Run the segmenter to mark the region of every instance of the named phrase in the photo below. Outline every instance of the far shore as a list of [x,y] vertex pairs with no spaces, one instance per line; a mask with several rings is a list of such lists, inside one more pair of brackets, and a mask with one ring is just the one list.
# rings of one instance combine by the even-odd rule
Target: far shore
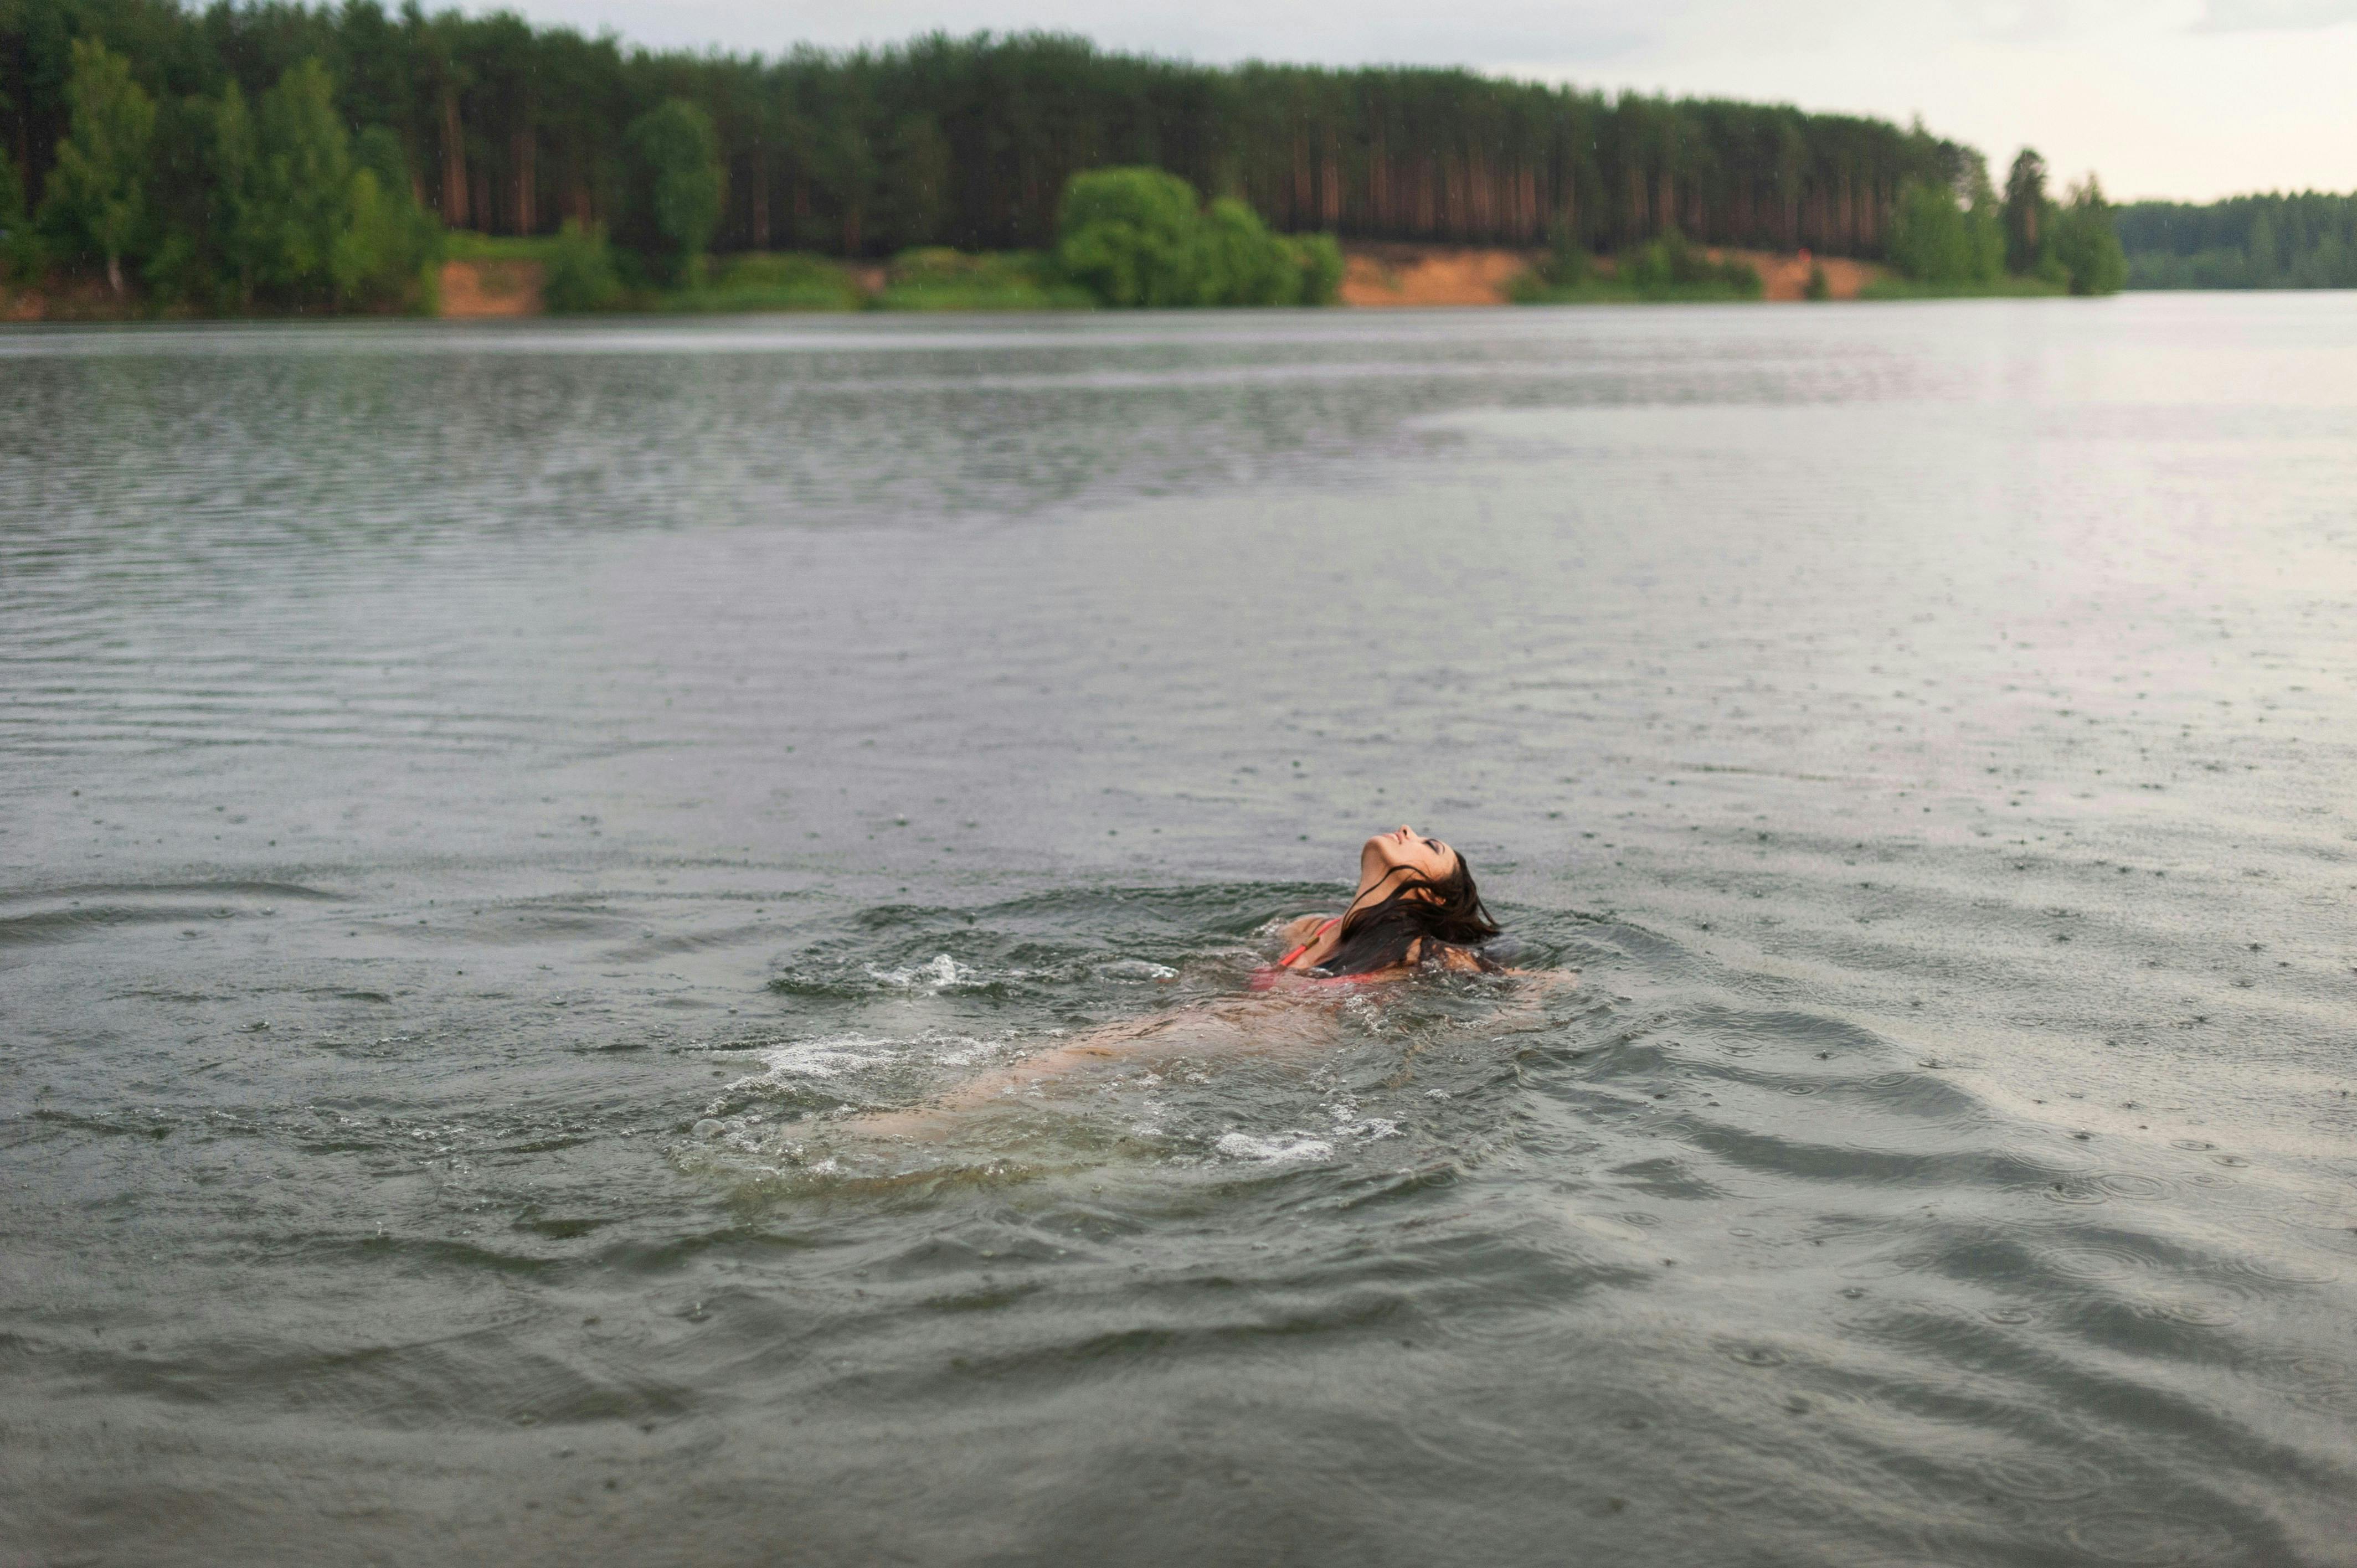
[[[1372,242],[1345,244],[1346,269],[1337,304],[1356,309],[1509,306],[1513,285],[1544,261],[1545,252],[1536,250]],[[437,317],[446,319],[529,318],[544,315],[542,263],[520,259],[446,260],[437,267]],[[1813,268],[1823,271],[1828,299],[1848,300],[1891,274],[1886,265],[1846,258],[1735,249],[1712,249],[1711,257],[1746,261],[1759,272],[1768,303],[1804,301]],[[135,313],[111,309],[113,302],[93,286],[51,300],[37,291],[0,291],[0,322],[121,319]],[[872,299],[885,289],[886,274],[883,265],[850,263],[844,270],[856,288]],[[1608,275],[1611,263],[1598,263]]]

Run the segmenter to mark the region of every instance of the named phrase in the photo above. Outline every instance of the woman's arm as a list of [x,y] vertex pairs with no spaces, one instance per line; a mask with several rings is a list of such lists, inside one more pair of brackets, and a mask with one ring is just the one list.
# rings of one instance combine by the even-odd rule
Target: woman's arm
[[1332,1034],[1331,1008],[1305,1006],[1301,996],[1265,995],[1202,1003],[1157,1016],[1100,1027],[968,1080],[920,1107],[847,1117],[839,1125],[870,1135],[943,1139],[974,1109],[1018,1096],[1047,1081],[1142,1054],[1247,1054],[1309,1045]]

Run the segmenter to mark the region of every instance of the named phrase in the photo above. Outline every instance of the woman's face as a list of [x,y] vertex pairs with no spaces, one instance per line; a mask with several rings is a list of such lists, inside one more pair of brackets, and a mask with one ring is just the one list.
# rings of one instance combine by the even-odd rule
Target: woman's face
[[1452,874],[1459,865],[1456,852],[1443,841],[1418,836],[1411,826],[1403,825],[1394,831],[1369,838],[1361,848],[1361,886],[1366,887],[1398,867],[1419,875],[1436,883]]

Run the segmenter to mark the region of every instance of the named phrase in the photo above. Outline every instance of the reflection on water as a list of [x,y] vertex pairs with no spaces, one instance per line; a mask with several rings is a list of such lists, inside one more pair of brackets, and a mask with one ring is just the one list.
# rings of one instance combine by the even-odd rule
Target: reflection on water
[[[2106,304],[568,328],[32,332],[0,338],[0,1137],[9,1154],[0,1349],[12,1433],[0,1509],[29,1561],[498,1557],[500,1561],[1090,1561],[2287,1563],[2339,1561],[2357,1481],[2357,1110],[2349,1076],[2357,314],[2342,298],[2140,298]],[[1287,915],[1334,907],[1359,833],[1405,819],[1462,843],[1532,965],[1581,970],[1570,992],[1480,980],[1287,1004],[1241,1036],[1222,1012]],[[1168,1017],[1158,1047],[980,1111],[942,1144],[863,1137],[861,1113],[912,1105],[1088,1028]]]

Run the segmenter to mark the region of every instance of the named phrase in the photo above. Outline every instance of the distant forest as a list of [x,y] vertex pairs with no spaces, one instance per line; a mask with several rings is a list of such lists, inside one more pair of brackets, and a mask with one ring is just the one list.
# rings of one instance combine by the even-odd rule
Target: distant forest
[[[455,228],[501,235],[544,235],[573,218],[629,242],[658,222],[624,130],[657,106],[683,99],[710,117],[726,179],[713,249],[882,256],[920,245],[1004,251],[1051,245],[1067,177],[1105,165],[1156,165],[1210,194],[1240,197],[1278,230],[1361,238],[1619,249],[1675,228],[1700,242],[1881,258],[1904,185],[1986,186],[1981,155],[1960,144],[1878,120],[1728,102],[1617,97],[1442,70],[1222,69],[1104,52],[1072,36],[931,37],[882,50],[759,57],[649,51],[505,15],[473,17],[356,0],[339,8],[273,4],[188,9],[167,0],[0,0],[0,141],[21,212],[39,212],[70,127],[75,39],[93,40],[129,64],[130,81],[108,91],[152,102],[156,186],[142,210],[167,214],[208,178],[199,165],[231,99],[295,127],[311,102],[339,118],[395,198]],[[326,67],[323,85],[301,74],[315,59]]]
[[2357,288],[2357,194],[2248,195],[2205,205],[2145,201],[2117,206],[2113,216],[2128,262],[2127,288],[2136,289]]

